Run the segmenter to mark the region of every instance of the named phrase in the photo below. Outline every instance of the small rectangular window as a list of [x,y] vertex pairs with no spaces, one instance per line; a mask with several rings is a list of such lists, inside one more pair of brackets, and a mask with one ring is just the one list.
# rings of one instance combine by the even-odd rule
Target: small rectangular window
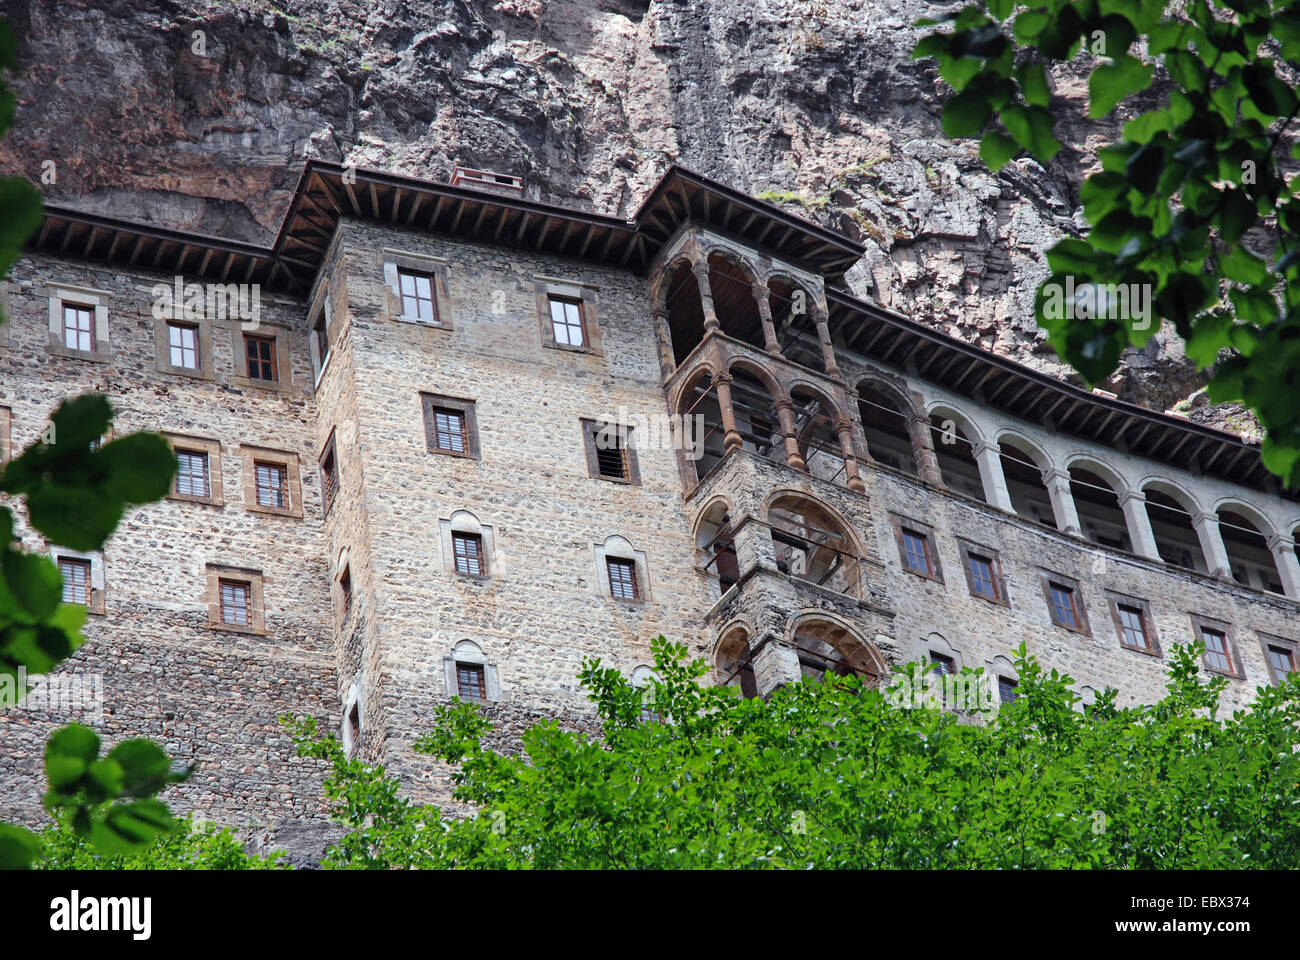
[[199,348],[199,332],[196,326],[174,323],[167,323],[170,365],[178,368],[198,370],[202,367]]
[[246,627],[250,625],[250,585],[246,582],[220,580],[220,610],[222,623],[234,626]]
[[256,503],[261,506],[284,508],[289,507],[288,490],[288,470],[284,464],[255,462],[256,488]]
[[320,467],[322,490],[322,504],[324,513],[328,513],[340,488],[340,483],[335,452],[335,440],[332,432],[320,461]]
[[457,695],[462,699],[482,702],[486,699],[485,694],[485,670],[481,664],[474,664],[456,663]]
[[482,551],[482,540],[479,535],[453,532],[452,537],[455,566],[456,571],[463,574],[478,576],[483,574],[484,570]]
[[176,450],[178,465],[175,488],[177,494],[208,499],[211,495],[208,454],[204,452],[181,450]]
[[1150,648],[1143,612],[1141,608],[1121,603],[1117,605],[1117,615],[1120,628],[1120,638],[1123,645],[1132,649],[1145,650]]
[[901,532],[903,548],[903,558],[906,565],[909,570],[928,576],[933,575],[930,560],[927,535],[905,528]]
[[468,449],[468,438],[465,415],[460,411],[443,408],[433,408],[434,427],[433,436],[435,447],[440,450],[461,454],[466,453]]
[[973,593],[991,600],[1000,600],[992,559],[973,553],[967,553],[967,559],[971,575],[971,588]]
[[1203,658],[1207,667],[1222,673],[1234,673],[1233,661],[1225,632],[1202,626],[1200,630],[1201,638],[1205,647]]
[[1001,703],[1010,703],[1016,700],[1018,696],[1017,692],[1018,682],[1014,679],[1003,676],[998,676],[998,690]]
[[1048,593],[1052,619],[1056,624],[1072,629],[1080,629],[1081,625],[1077,607],[1075,590],[1071,587],[1052,581],[1048,581]]
[[556,343],[563,346],[581,347],[586,345],[586,341],[581,301],[558,297],[550,295],[549,300],[553,330]]
[[354,753],[360,745],[361,723],[358,705],[354,703],[348,711],[349,740]]
[[90,606],[92,593],[91,578],[91,562],[83,559],[58,557],[58,567],[63,579],[62,594],[62,602]]
[[345,622],[351,611],[353,595],[349,568],[344,568],[339,578],[339,584],[342,603],[342,618]]
[[1266,654],[1271,675],[1276,685],[1282,685],[1286,683],[1290,674],[1296,672],[1295,656],[1292,648],[1270,644],[1266,648]]
[[436,323],[436,304],[434,295],[435,283],[434,278],[430,275],[407,270],[399,269],[398,274],[403,316],[431,324]]
[[617,482],[639,484],[640,478],[635,441],[632,427],[613,422],[582,419],[583,440],[590,477]]
[[955,674],[955,663],[953,658],[930,651],[930,656],[933,672],[941,676],[950,676]]
[[611,594],[615,599],[632,600],[638,599],[638,588],[634,561],[612,558],[606,558]]
[[276,355],[276,344],[274,338],[246,335],[244,339],[248,379],[270,382],[276,382],[278,378]]
[[91,352],[95,350],[94,329],[94,308],[78,304],[63,303],[63,336],[65,349]]
[[628,479],[626,451],[621,438],[613,431],[605,431],[596,437],[596,456],[600,475],[607,478],[623,480]]
[[327,310],[323,307],[313,320],[311,332],[314,374],[315,380],[318,382],[330,353],[330,345],[328,337]]

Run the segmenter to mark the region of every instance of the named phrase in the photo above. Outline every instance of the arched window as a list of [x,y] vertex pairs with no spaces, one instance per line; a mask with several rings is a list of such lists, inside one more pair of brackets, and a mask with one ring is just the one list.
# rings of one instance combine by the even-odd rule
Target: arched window
[[750,636],[744,628],[737,627],[724,634],[717,648],[716,663],[717,677],[720,684],[738,686],[744,698],[754,698],[758,692],[753,666]]
[[841,624],[815,616],[798,622],[792,632],[792,643],[798,657],[802,675],[806,681],[820,682],[828,674],[860,677],[870,686],[876,686],[886,673],[883,660],[871,645]]
[[[690,378],[680,396],[676,413],[683,418],[684,432],[689,432],[693,437],[702,438],[697,449],[691,451],[694,456],[693,465],[696,481],[702,480],[717,464],[725,453],[724,432],[721,409],[711,370],[702,368]],[[686,430],[684,425],[695,422],[684,419],[697,416],[703,417],[704,431]]]
[[984,502],[985,494],[978,463],[974,455],[972,443],[963,427],[950,415],[943,411],[932,414],[930,418],[933,445],[944,483],[948,488]]
[[494,703],[500,700],[499,678],[497,665],[489,660],[481,646],[473,641],[466,639],[458,642],[443,659],[445,689],[448,696],[455,696],[468,701],[482,703]]
[[1069,468],[1071,491],[1084,535],[1093,543],[1131,552],[1132,547],[1126,520],[1119,502],[1116,490],[1112,483],[1086,466],[1076,464]]
[[703,340],[705,330],[703,306],[696,277],[689,261],[682,259],[671,268],[667,281],[665,301],[668,317],[668,322],[676,364],[680,365]]
[[739,581],[740,573],[733,532],[727,504],[719,499],[710,504],[705,510],[697,526],[696,537],[700,566],[711,578],[716,592],[712,599],[717,599]]
[[1262,517],[1247,515],[1253,513],[1248,507],[1227,504],[1217,510],[1220,531],[1234,580],[1244,585],[1277,593],[1284,593],[1281,577],[1261,526],[1268,527]]
[[858,385],[859,409],[868,451],[875,461],[914,476],[919,475],[909,427],[909,418],[904,412],[905,408],[894,395],[869,382]]
[[1047,459],[1016,438],[1004,436],[999,440],[999,445],[1004,475],[1013,507],[1018,515],[1027,520],[1055,529],[1057,525],[1050,495],[1043,481],[1042,471]]
[[465,510],[457,510],[448,518],[440,521],[440,533],[444,569],[466,577],[487,578],[500,573],[492,527],[483,525],[473,513]]
[[778,462],[785,462],[784,441],[779,428],[778,418],[774,408],[774,398],[770,385],[741,365],[734,365],[729,371],[732,377],[731,389],[732,403],[738,430],[741,435],[743,448]]
[[1189,496],[1173,487],[1156,481],[1148,483],[1143,489],[1148,517],[1161,559],[1166,563],[1206,574],[1208,569],[1203,549],[1192,521],[1197,509]]
[[723,333],[760,349],[766,346],[760,313],[753,292],[755,278],[749,270],[727,256],[714,252],[708,256],[709,280],[716,314]]
[[791,392],[795,434],[798,441],[800,455],[809,473],[827,481],[841,483],[845,481],[845,464],[835,423],[838,413],[829,400],[810,388],[797,385]]
[[619,535],[612,535],[601,544],[593,544],[597,570],[598,591],[604,596],[626,603],[638,603],[651,599],[650,580],[647,557],[645,553],[634,548],[630,541]]
[[862,573],[859,552],[854,538],[846,526],[832,511],[810,498],[797,494],[787,494],[776,497],[768,510],[768,522],[778,569],[789,576],[854,597],[861,594]]
[[791,361],[821,372],[825,372],[825,360],[812,317],[814,301],[810,291],[788,278],[776,277],[768,282],[768,298],[775,330],[782,355]]

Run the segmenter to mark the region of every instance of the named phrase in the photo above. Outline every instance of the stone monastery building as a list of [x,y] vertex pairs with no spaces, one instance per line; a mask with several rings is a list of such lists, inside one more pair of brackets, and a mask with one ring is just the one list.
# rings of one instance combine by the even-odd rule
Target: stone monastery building
[[[678,167],[669,169],[630,221],[525,200],[519,179],[460,168],[450,185],[309,161],[275,245],[266,248],[53,208],[2,292],[9,322],[0,328],[0,458],[37,440],[60,398],[94,390],[109,394],[118,410],[115,431],[159,430],[171,439],[182,467],[170,499],[132,511],[101,555],[72,553],[25,530],[25,544],[59,559],[67,600],[89,606],[88,644],[61,672],[102,676],[105,738],[148,735],[200,770],[173,794],[174,806],[237,826],[321,817],[319,765],[297,757],[276,716],[288,712],[326,717],[348,748],[401,774],[416,792],[446,793],[433,766],[410,750],[435,704],[455,694],[483,702],[505,737],[545,715],[589,726],[594,712],[574,678],[587,657],[645,678],[654,636],[684,641],[748,696],[830,670],[878,679],[909,659],[986,670],[1003,697],[1015,696],[1010,651],[1022,642],[1045,663],[1074,675],[1086,700],[1111,685],[1125,705],[1160,697],[1172,643],[1205,641],[1205,668],[1227,676],[1230,708],[1297,666],[1300,495],[1277,488],[1254,445],[1229,434],[1069,385],[852,296],[843,277],[864,251],[841,235]],[[37,815],[44,737],[69,716],[36,704],[0,714],[0,817]]]

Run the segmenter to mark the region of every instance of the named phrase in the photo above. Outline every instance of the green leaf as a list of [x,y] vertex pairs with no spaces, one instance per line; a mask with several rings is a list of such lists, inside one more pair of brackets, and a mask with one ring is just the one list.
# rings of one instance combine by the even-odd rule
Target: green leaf
[[24,870],[30,868],[40,849],[40,842],[36,835],[25,829],[5,823],[0,823],[0,870]]
[[166,805],[158,800],[138,800],[128,803],[113,804],[102,821],[95,822],[91,829],[91,838],[98,850],[111,855],[130,854],[145,848],[160,836],[170,832],[175,828],[175,824]]
[[137,739],[123,742],[113,749],[108,756],[119,764],[123,772],[122,790],[128,795],[135,797],[153,796],[171,781],[170,767],[172,763],[165,751],[155,743],[149,740]]
[[0,566],[8,591],[33,623],[45,620],[52,615],[62,599],[62,578],[55,563],[47,557],[9,551],[0,556]]
[[981,138],[979,153],[981,157],[992,171],[997,172],[1020,152],[1020,148],[1013,139],[998,131],[990,131]]
[[49,483],[28,496],[28,515],[33,526],[55,543],[75,550],[90,551],[101,549],[118,524],[124,511],[122,502],[91,489],[55,486]]
[[1017,69],[1017,77],[1020,84],[1022,96],[1027,104],[1032,106],[1049,107],[1051,100],[1051,93],[1045,71],[1041,64],[1027,62]]
[[135,433],[113,441],[98,451],[98,460],[107,473],[105,491],[108,496],[132,504],[149,503],[165,497],[170,491],[177,468],[177,458],[166,440],[157,434]]
[[1016,141],[1042,163],[1047,163],[1060,151],[1061,145],[1052,134],[1053,118],[1045,108],[1034,106],[1029,107],[1011,106],[1002,111],[1001,118],[1008,131]]
[[942,127],[946,136],[953,138],[974,137],[981,133],[992,114],[992,108],[983,93],[971,87],[949,98],[944,106],[942,117]]
[[1153,68],[1134,57],[1125,54],[1110,64],[1102,65],[1094,70],[1089,81],[1090,102],[1089,115],[1096,120],[1110,113],[1122,99],[1148,87],[1153,73]]

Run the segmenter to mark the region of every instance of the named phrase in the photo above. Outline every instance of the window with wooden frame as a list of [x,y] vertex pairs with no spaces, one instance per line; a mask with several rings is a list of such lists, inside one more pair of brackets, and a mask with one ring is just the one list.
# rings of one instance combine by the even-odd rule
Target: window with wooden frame
[[175,482],[175,493],[201,499],[208,499],[211,494],[211,483],[208,453],[204,451],[177,449],[175,453],[178,461],[178,466]]
[[331,354],[331,344],[329,334],[329,328],[332,317],[332,305],[330,296],[327,292],[322,295],[321,302],[310,322],[309,344],[313,373],[313,383],[317,387]]
[[332,430],[319,460],[321,484],[322,510],[324,514],[328,514],[335,500],[340,489],[340,477],[337,462],[335,432]]
[[582,300],[550,295],[548,301],[554,339],[558,346],[583,347],[587,345]]
[[350,614],[353,601],[353,593],[350,568],[345,566],[338,577],[338,581],[340,593],[341,611],[340,621],[345,622]]
[[464,700],[482,702],[486,700],[486,686],[485,667],[481,664],[466,663],[456,662],[457,696]]
[[276,383],[279,379],[276,338],[245,334],[243,338],[246,364],[246,374],[249,380]]
[[437,307],[435,294],[436,280],[432,273],[425,273],[399,267],[397,273],[401,300],[402,316],[428,324],[437,324]]
[[638,600],[640,596],[635,562],[631,560],[606,556],[606,562],[609,580],[611,597],[622,600]]
[[1138,598],[1111,592],[1107,592],[1107,600],[1122,648],[1159,656],[1160,652],[1154,621],[1147,602]]
[[1008,602],[999,555],[996,551],[958,539],[966,581],[971,595],[1006,606]]
[[199,336],[199,329],[196,325],[168,322],[167,327],[169,358],[170,365],[175,368],[198,371],[202,369],[202,360]]
[[92,602],[92,564],[90,560],[75,557],[59,556],[57,560],[58,568],[63,580],[62,593],[62,602],[90,607]]
[[1019,683],[1015,679],[1000,675],[997,678],[997,683],[1000,702],[1004,704],[1014,702],[1018,697],[1017,688]]
[[240,448],[242,471],[241,475],[244,508],[247,512],[302,518],[301,470],[299,458],[295,453],[244,444]]
[[439,395],[421,393],[427,447],[430,452],[462,457],[479,458],[479,449],[477,431],[476,406],[474,401]]
[[219,583],[220,620],[225,625],[246,628],[251,624],[251,583],[244,581],[221,579]]
[[1196,637],[1204,646],[1202,661],[1207,670],[1239,679],[1244,678],[1241,661],[1231,636],[1231,631],[1227,624],[1221,622],[1193,616],[1193,626]]
[[261,571],[213,564],[206,566],[207,582],[207,598],[209,613],[209,626],[218,630],[259,634],[265,634],[263,579]]
[[1276,686],[1285,685],[1290,675],[1297,672],[1297,642],[1278,637],[1273,637],[1261,634],[1261,641],[1271,681]]
[[1071,578],[1047,571],[1041,571],[1042,587],[1051,622],[1065,629],[1090,636],[1090,630],[1084,607],[1078,582]]
[[256,502],[259,506],[281,508],[287,508],[289,504],[288,479],[288,469],[284,464],[254,461],[256,493]]
[[63,344],[66,349],[91,353],[95,352],[95,307],[66,301],[62,304],[63,324]]
[[177,458],[178,467],[172,488],[168,495],[170,499],[222,506],[224,501],[223,492],[221,446],[218,441],[182,435],[164,434]]
[[943,579],[932,530],[929,526],[900,516],[892,516],[892,520],[903,569],[908,572],[943,583]]
[[929,655],[931,663],[931,671],[941,676],[952,676],[956,674],[956,666],[955,661],[952,657],[930,650]]
[[588,470],[591,477],[615,482],[635,484],[640,484],[639,465],[631,428],[619,424],[582,419],[582,425]]
[[486,575],[482,537],[476,534],[453,531],[452,538],[454,562],[456,572],[472,576],[482,576]]

